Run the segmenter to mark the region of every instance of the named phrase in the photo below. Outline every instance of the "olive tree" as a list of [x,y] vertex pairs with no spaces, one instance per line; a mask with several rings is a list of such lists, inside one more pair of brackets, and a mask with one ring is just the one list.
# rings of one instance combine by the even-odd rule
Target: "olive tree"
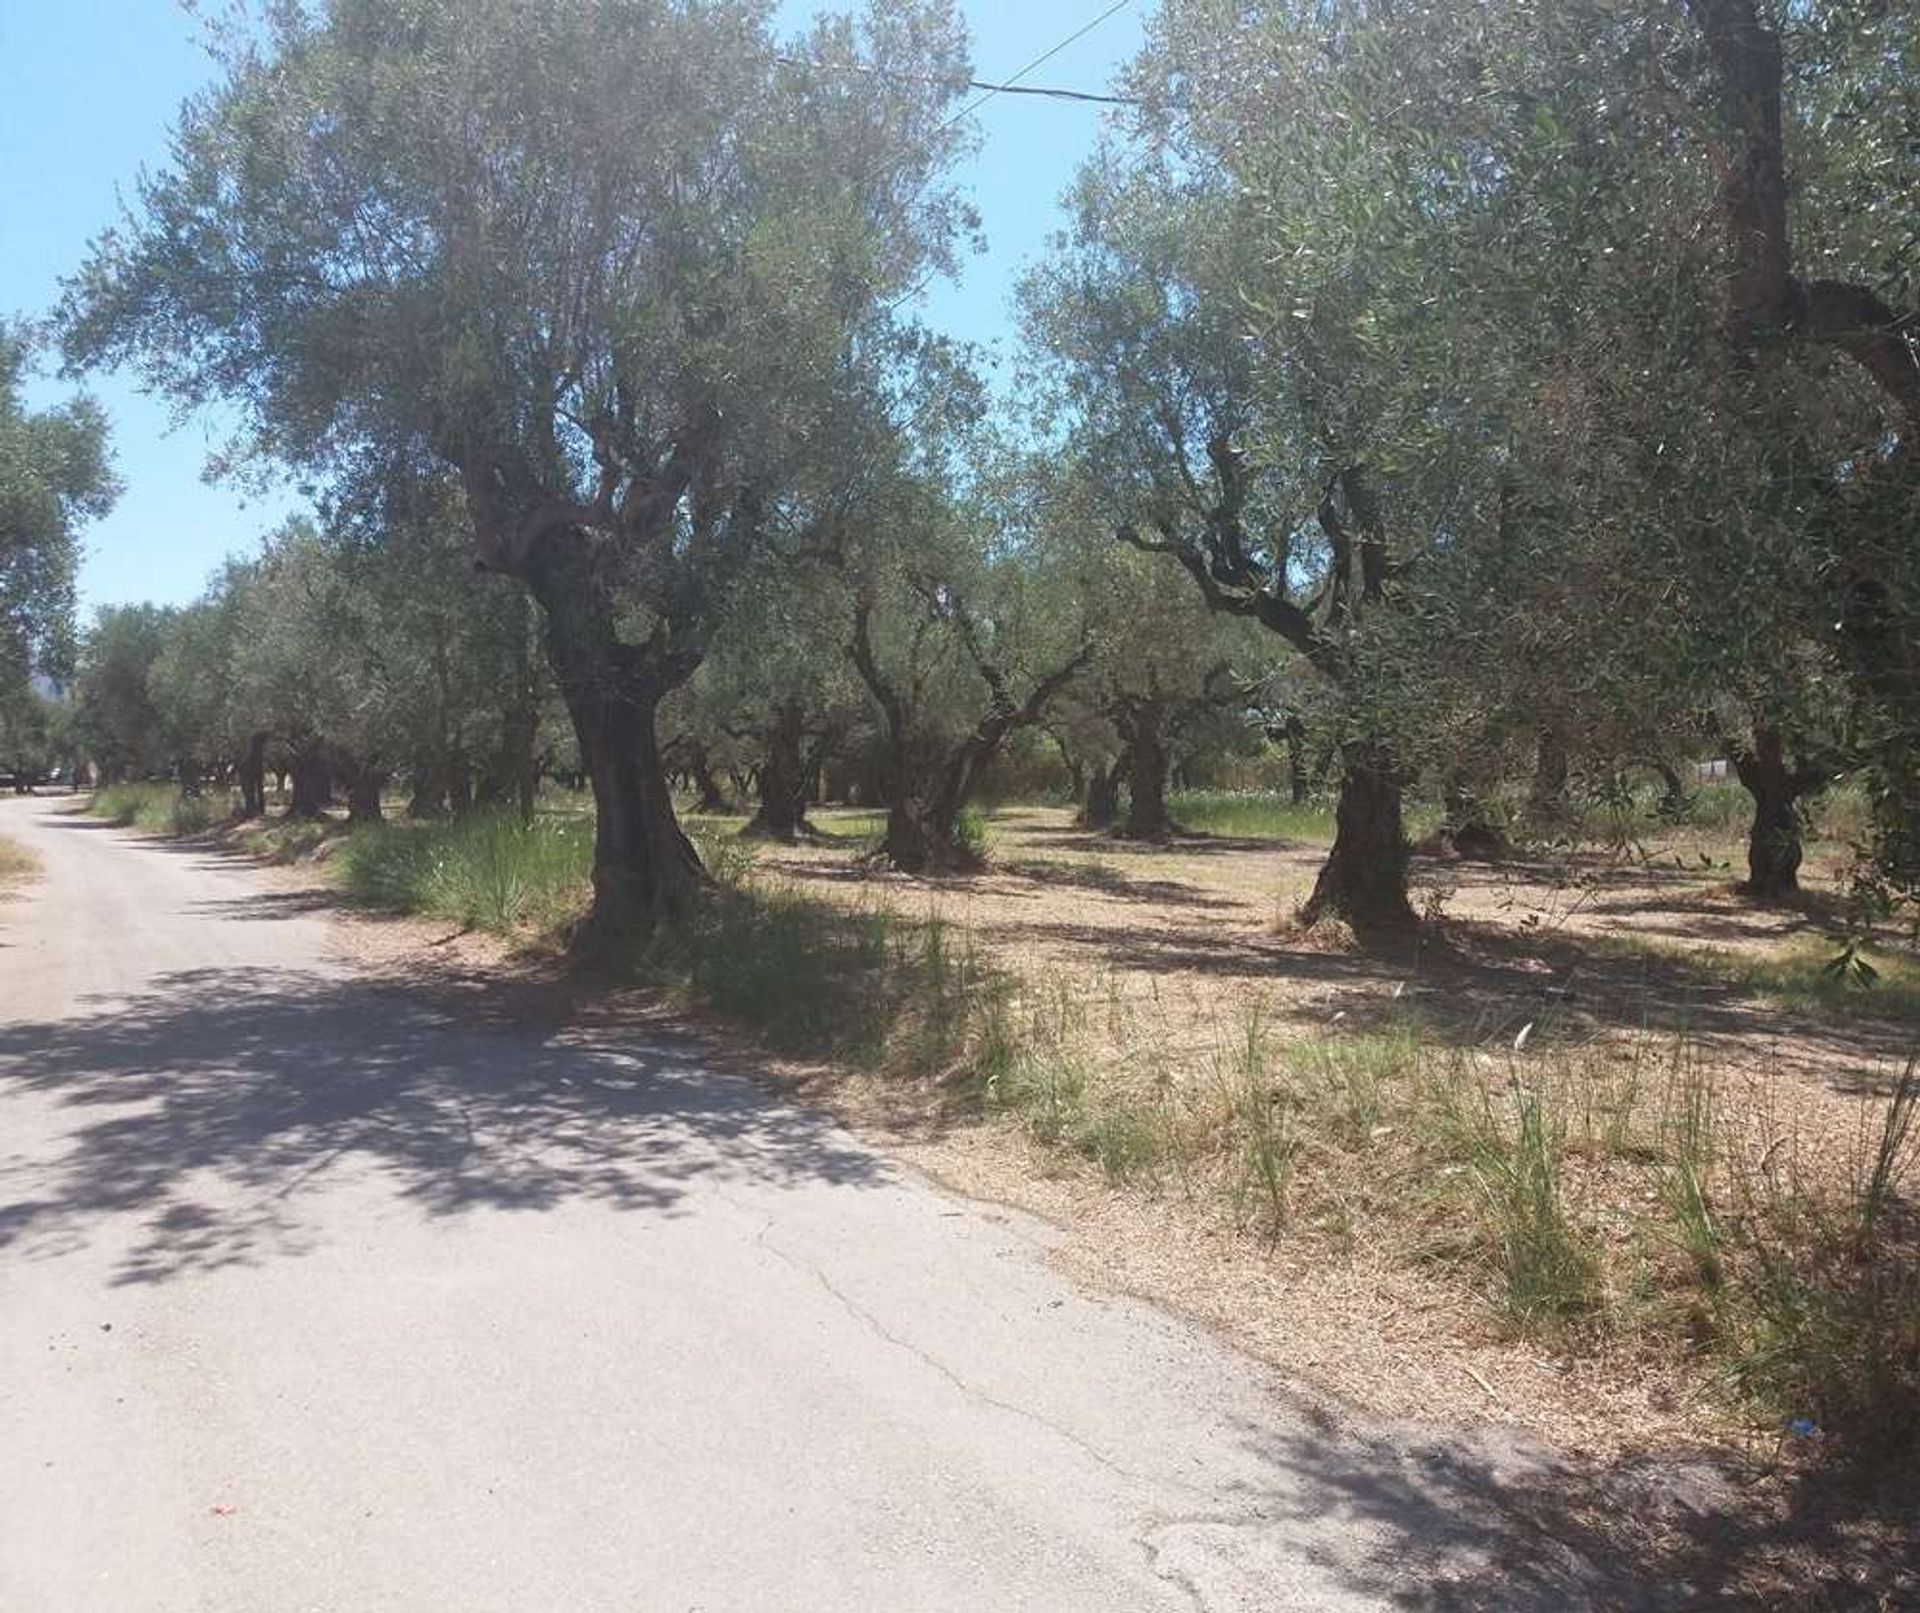
[[675,820],[654,723],[658,704],[701,663],[734,582],[808,482],[820,418],[840,399],[875,387],[896,306],[949,256],[967,215],[937,181],[966,136],[949,107],[966,80],[960,31],[945,0],[869,5],[858,19],[822,19],[798,52],[784,48],[759,0],[329,0],[311,7],[275,6],[230,40],[225,78],[182,111],[170,167],[144,182],[132,218],[100,240],[64,304],[66,351],[75,363],[128,362],[184,400],[224,396],[244,407],[253,450],[328,472],[353,455],[402,448],[434,459],[461,480],[480,562],[523,583],[545,611],[547,650],[597,801],[592,931],[683,911],[702,884],[698,860]]
[[112,469],[106,421],[96,405],[83,397],[44,412],[28,409],[21,394],[34,344],[27,329],[0,324],[0,722],[20,738],[45,726],[34,677],[70,673],[74,639],[74,591],[80,526],[108,512],[121,489]]

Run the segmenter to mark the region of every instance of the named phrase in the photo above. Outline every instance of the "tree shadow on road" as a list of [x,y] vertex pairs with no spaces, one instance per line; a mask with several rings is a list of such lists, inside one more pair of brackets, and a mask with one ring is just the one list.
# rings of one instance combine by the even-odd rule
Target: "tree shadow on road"
[[692,1045],[619,1046],[486,1023],[434,998],[381,983],[261,969],[225,968],[163,974],[144,995],[94,1015],[0,1029],[0,1098],[48,1099],[73,1114],[61,1156],[0,1161],[0,1247],[44,1259],[77,1248],[117,1221],[127,1245],[114,1280],[157,1283],[184,1273],[302,1253],[318,1234],[301,1215],[301,1198],[332,1173],[373,1171],[402,1200],[435,1217],[479,1209],[535,1212],[586,1199],[627,1211],[673,1214],[694,1179],[859,1185],[883,1180],[884,1167],[821,1118],[774,1101],[747,1079],[707,1069]]
[[[1266,1479],[1238,1498],[1244,1511],[1169,1523],[1157,1544],[1163,1551],[1182,1530],[1187,1549],[1211,1549],[1236,1565],[1251,1585],[1285,1583],[1290,1576],[1385,1605],[1474,1613],[1550,1610],[1843,1609],[1915,1606],[1920,1569],[1913,1554],[1915,1504],[1902,1475],[1815,1463],[1795,1467],[1708,1453],[1638,1454],[1603,1463],[1551,1455],[1494,1429],[1473,1433],[1432,1431],[1408,1440],[1372,1433],[1248,1426],[1243,1442]],[[1262,1559],[1265,1542],[1285,1542],[1288,1561]]]

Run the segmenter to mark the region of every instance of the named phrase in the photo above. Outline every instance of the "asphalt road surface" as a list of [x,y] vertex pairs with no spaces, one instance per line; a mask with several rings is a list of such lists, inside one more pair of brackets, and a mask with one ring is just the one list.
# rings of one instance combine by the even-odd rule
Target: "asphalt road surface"
[[1080,1288],[1048,1264],[1049,1228],[1008,1211],[955,1199],[747,1080],[706,1070],[690,1048],[507,1026],[354,970],[326,911],[213,849],[148,842],[44,798],[0,802],[0,831],[38,856],[43,877],[0,905],[0,1609],[7,1613],[398,1613],[718,1613],[722,1610],[1326,1610],[1426,1602],[1489,1607],[1626,1605],[1574,1562],[1510,1535],[1489,1503],[1478,1457],[1316,1425],[1258,1365],[1148,1304]]

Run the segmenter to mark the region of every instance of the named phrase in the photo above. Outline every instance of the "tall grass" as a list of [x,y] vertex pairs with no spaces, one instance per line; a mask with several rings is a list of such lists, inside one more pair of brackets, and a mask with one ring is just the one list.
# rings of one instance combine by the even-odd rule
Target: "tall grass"
[[95,792],[87,808],[91,814],[121,826],[138,828],[150,833],[176,836],[200,833],[234,815],[235,801],[230,792],[219,789],[188,795],[172,784],[144,782],[108,786]]
[[584,902],[591,880],[592,830],[582,819],[541,817],[528,824],[509,813],[483,812],[429,824],[370,825],[347,837],[336,859],[339,880],[349,894],[368,905],[387,910],[427,914],[472,928],[499,932],[558,923]]
[[1331,844],[1334,833],[1332,810],[1326,802],[1311,802],[1296,806],[1272,791],[1213,791],[1176,791],[1168,797],[1169,810],[1177,823],[1198,833],[1243,838],[1301,841],[1317,844]]
[[1912,1197],[1916,1168],[1915,1112],[1920,1103],[1920,1070],[1911,1058],[1886,1099],[1865,1118],[1851,1178],[1843,1184],[1809,1181],[1795,1150],[1770,1143],[1756,1154],[1734,1153],[1719,1191],[1727,1204],[1719,1243],[1725,1269],[1712,1343],[1727,1363],[1729,1381],[1763,1416],[1804,1420],[1872,1454],[1909,1456],[1920,1441],[1920,1220]]

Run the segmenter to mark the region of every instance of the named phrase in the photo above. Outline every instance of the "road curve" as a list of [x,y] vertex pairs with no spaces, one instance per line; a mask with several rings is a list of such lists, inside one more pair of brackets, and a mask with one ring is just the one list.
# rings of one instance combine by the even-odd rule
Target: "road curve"
[[0,1609],[7,1613],[718,1613],[722,1610],[1331,1610],[1427,1600],[1444,1581],[1450,1606],[1578,1606],[1593,1590],[1580,1567],[1512,1546],[1464,1459],[1316,1430],[1262,1369],[1152,1306],[1081,1290],[1047,1264],[1048,1229],[1011,1213],[958,1200],[897,1169],[839,1129],[675,1048],[493,1026],[356,971],[336,948],[333,919],[216,850],[145,841],[42,798],[0,803],[0,831],[37,855],[43,877],[0,905]]

